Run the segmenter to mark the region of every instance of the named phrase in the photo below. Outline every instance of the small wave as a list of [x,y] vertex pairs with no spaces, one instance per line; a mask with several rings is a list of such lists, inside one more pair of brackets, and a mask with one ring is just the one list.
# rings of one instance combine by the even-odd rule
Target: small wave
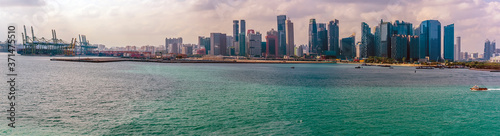
[[493,89],[488,88],[488,91],[493,90],[499,90],[500,92],[500,88],[491,88]]

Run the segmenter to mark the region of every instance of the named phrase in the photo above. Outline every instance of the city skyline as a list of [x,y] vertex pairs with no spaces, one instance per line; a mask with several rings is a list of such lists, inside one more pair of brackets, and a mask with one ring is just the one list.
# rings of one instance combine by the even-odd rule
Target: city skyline
[[[361,41],[361,33],[360,22],[366,22],[370,27],[377,26],[381,19],[390,22],[397,20],[409,22],[416,26],[425,20],[439,20],[442,25],[455,24],[455,37],[461,36],[462,52],[477,52],[482,53],[485,39],[495,40],[500,34],[500,27],[494,24],[500,23],[500,2],[479,0],[473,1],[449,1],[445,2],[423,1],[356,1],[352,2],[340,1],[329,2],[323,1],[266,1],[269,5],[260,0],[252,1],[231,0],[213,1],[194,0],[180,1],[77,1],[73,2],[59,1],[17,1],[10,0],[1,2],[0,17],[7,19],[1,25],[5,26],[9,23],[15,23],[20,29],[23,25],[34,26],[36,36],[50,37],[49,29],[54,29],[58,31],[58,37],[68,42],[79,34],[86,35],[92,44],[103,44],[109,47],[132,45],[163,45],[165,37],[182,37],[185,43],[198,43],[198,36],[210,37],[210,33],[221,33],[232,34],[232,20],[246,20],[246,29],[253,29],[257,32],[264,33],[272,29],[277,30],[276,19],[277,15],[284,15],[294,23],[294,37],[296,45],[308,44],[308,29],[309,19],[314,18],[317,23],[326,23],[335,19],[339,20],[339,38],[349,37],[352,33],[356,33],[356,42]],[[4,38],[6,33],[1,33]]]

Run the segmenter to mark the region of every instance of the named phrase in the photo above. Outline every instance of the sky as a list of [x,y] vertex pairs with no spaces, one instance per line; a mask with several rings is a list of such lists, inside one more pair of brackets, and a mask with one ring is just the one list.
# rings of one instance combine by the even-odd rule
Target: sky
[[360,41],[361,28],[361,22],[366,22],[372,28],[380,23],[381,19],[392,22],[398,20],[412,23],[415,28],[424,20],[440,20],[442,27],[455,23],[455,37],[460,36],[462,40],[462,51],[483,53],[485,39],[500,39],[500,1],[496,0],[69,0],[0,0],[0,26],[4,26],[5,30],[0,30],[0,37],[7,37],[7,25],[12,24],[17,26],[17,33],[19,38],[23,25],[34,27],[35,37],[51,38],[51,29],[56,29],[58,38],[68,42],[80,34],[86,35],[91,44],[103,44],[109,47],[123,46],[164,45],[166,37],[173,38],[182,37],[185,43],[197,44],[197,36],[208,36],[213,32],[219,32],[232,35],[232,20],[246,19],[247,28],[264,33],[277,27],[277,15],[285,15],[294,23],[295,41],[297,45],[308,43],[308,27],[309,19],[315,18],[318,23],[326,23],[337,18],[340,22],[340,37],[347,37],[354,33],[356,34],[356,41]]

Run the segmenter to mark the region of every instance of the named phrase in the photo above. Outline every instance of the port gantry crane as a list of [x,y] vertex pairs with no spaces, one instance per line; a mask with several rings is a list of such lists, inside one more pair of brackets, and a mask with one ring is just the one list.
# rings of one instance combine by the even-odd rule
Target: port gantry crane
[[61,39],[57,39],[56,31],[52,29],[52,39],[48,40],[43,37],[39,38],[35,37],[32,26],[31,29],[32,36],[30,38],[26,33],[26,28],[24,25],[24,33],[22,33],[23,45],[24,48],[19,50],[18,53],[24,55],[59,55],[74,56],[77,54],[82,55],[91,54],[93,50],[97,48],[97,46],[93,46],[89,45],[89,41],[87,40],[85,35],[79,35],[79,42],[77,42],[76,38],[72,38],[71,43],[66,43]]

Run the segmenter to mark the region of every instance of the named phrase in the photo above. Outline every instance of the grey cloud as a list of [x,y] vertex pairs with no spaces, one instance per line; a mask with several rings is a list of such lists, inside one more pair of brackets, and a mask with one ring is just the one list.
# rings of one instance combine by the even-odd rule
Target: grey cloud
[[45,0],[3,0],[1,1],[0,2],[0,7],[38,7],[46,5],[46,4]]

